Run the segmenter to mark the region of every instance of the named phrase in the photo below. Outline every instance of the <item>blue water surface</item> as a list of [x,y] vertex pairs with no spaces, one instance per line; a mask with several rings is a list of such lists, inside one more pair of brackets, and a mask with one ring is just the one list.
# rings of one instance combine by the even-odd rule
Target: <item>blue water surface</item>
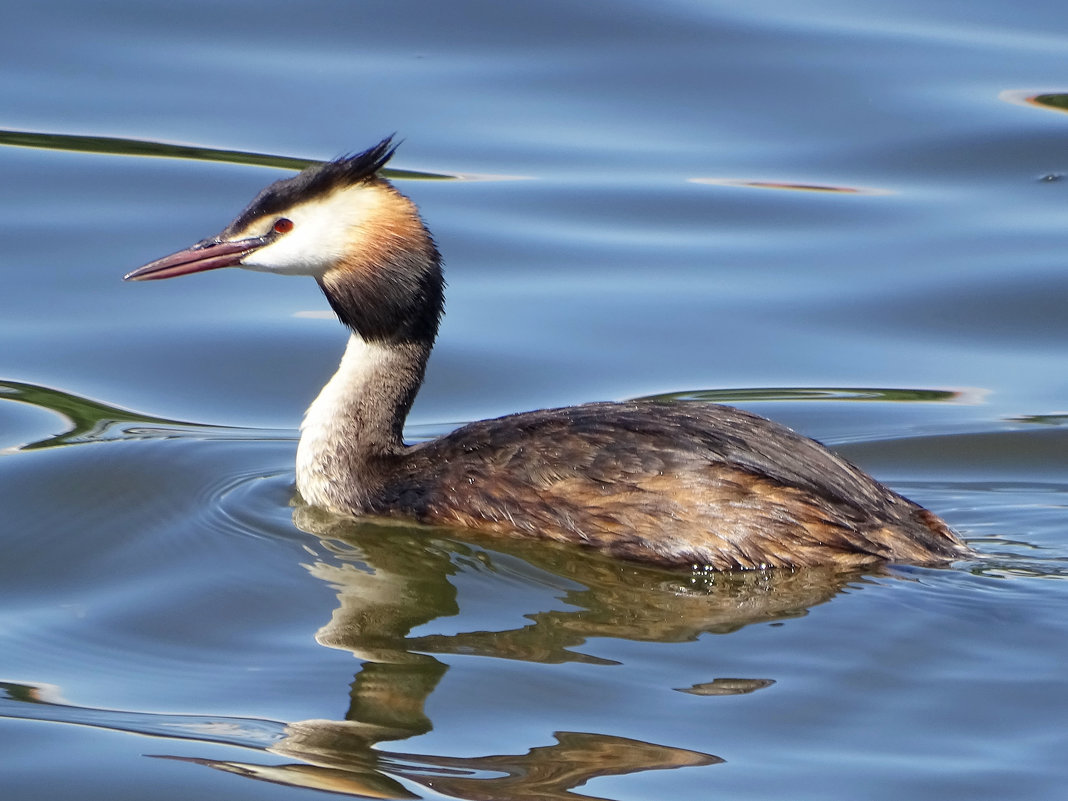
[[[0,790],[3,798],[297,799],[318,793],[379,798],[690,798],[1055,799],[1064,795],[1068,548],[1067,317],[1068,25],[1060,3],[692,2],[208,2],[87,4],[49,0],[6,8],[0,32],[0,533]],[[667,574],[562,548],[332,518],[293,503],[293,460],[300,414],[335,367],[345,336],[313,281],[229,270],[138,286],[119,281],[128,270],[220,230],[266,182],[292,174],[283,158],[319,160],[362,149],[397,132],[397,187],[417,201],[447,260],[448,313],[407,433],[416,440],[491,414],[596,400],[664,395],[736,403],[818,437],[950,522],[983,556],[947,569],[892,567],[868,573]]]

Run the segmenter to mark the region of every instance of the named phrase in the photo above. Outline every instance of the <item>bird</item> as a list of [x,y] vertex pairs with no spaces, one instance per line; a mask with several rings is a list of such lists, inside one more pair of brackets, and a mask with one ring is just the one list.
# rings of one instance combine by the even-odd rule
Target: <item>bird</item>
[[715,403],[645,400],[592,403],[533,411],[469,423],[437,439],[406,444],[402,430],[423,378],[444,309],[443,259],[416,205],[380,173],[397,150],[393,136],[367,149],[313,166],[264,188],[220,233],[127,273],[127,281],[157,280],[228,267],[314,278],[349,336],[340,365],[307,410],[302,423],[295,465],[296,491],[306,504],[349,517],[393,518],[450,529],[473,529],[492,536],[538,538],[592,549],[613,558],[664,567],[720,571],[829,565],[849,569],[882,563],[942,565],[968,557],[970,549],[937,515],[896,493],[816,441],[754,413]]

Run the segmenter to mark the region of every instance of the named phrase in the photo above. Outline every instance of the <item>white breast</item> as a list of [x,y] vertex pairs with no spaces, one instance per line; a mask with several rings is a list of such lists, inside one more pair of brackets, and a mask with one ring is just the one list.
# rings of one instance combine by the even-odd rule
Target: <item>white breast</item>
[[351,511],[367,498],[350,469],[353,450],[359,447],[359,405],[366,392],[374,386],[375,377],[388,362],[388,352],[381,346],[369,343],[352,333],[338,369],[309,407],[303,420],[296,461],[296,478],[297,488],[304,500],[312,505],[343,511]]

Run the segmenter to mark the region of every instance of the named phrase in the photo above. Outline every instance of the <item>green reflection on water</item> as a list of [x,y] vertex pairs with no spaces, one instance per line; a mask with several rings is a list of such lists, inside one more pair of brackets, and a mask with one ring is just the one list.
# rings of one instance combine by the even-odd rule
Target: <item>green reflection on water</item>
[[[0,146],[6,146],[116,155],[195,160],[298,170],[323,162],[319,160],[157,142],[111,137],[77,135],[8,130],[0,130]],[[383,177],[405,180],[456,180],[457,176],[444,174],[388,168],[381,170]]]
[[1039,105],[1063,111],[1068,111],[1068,94],[1062,93],[1050,93],[1035,95],[1032,99],[1033,103]]
[[697,401],[719,403],[733,403],[763,401],[803,401],[807,400],[824,401],[837,400],[852,401],[917,402],[950,402],[962,399],[962,393],[951,390],[910,389],[906,388],[839,388],[798,387],[794,388],[745,388],[698,390],[661,394],[643,397],[638,400],[685,401]]
[[151,416],[113,406],[59,390],[21,382],[0,380],[0,399],[23,403],[60,415],[70,425],[64,432],[19,446],[18,450],[27,451],[68,445],[117,440],[157,438],[174,436],[179,433],[186,435],[193,431],[211,434],[215,437],[244,431],[240,429],[192,423]]
[[1013,422],[1049,426],[1059,426],[1068,425],[1068,414],[1034,414],[1030,415],[1020,415],[1007,418]]

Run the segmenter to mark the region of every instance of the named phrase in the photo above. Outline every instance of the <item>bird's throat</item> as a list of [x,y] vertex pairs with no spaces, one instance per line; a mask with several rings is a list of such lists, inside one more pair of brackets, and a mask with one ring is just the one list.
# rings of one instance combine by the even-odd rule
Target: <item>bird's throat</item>
[[370,502],[381,485],[383,465],[391,459],[399,458],[405,449],[402,437],[403,425],[422,380],[430,344],[369,342],[352,333],[338,369],[307,410],[302,425],[296,465],[297,488],[304,500],[310,504],[339,511],[371,511]]

